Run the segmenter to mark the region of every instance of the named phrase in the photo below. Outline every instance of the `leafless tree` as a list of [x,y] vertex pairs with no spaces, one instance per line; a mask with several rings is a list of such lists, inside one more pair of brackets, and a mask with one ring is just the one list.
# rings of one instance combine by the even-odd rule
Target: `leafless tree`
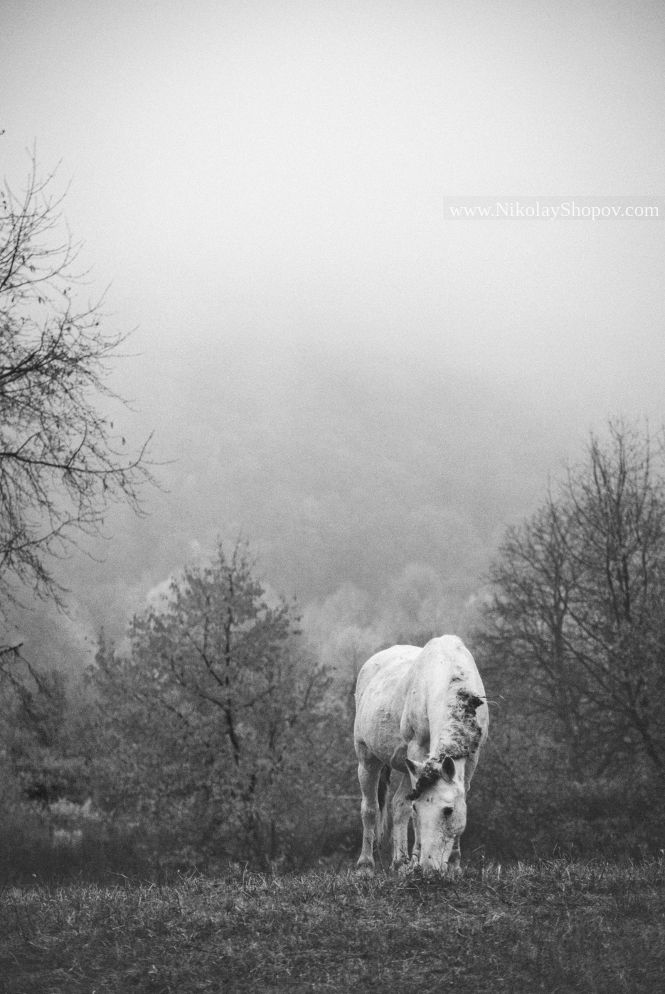
[[494,595],[486,611],[482,643],[488,666],[499,667],[504,684],[529,712],[551,718],[569,746],[577,771],[602,772],[614,765],[642,760],[665,777],[665,481],[661,448],[633,426],[611,421],[606,443],[592,436],[585,462],[569,473],[566,481],[528,523],[509,532],[491,572]]
[[78,248],[68,233],[62,217],[63,197],[54,195],[54,173],[40,180],[33,154],[31,170],[23,193],[17,196],[7,184],[0,193],[0,610],[22,601],[22,590],[62,603],[63,590],[53,571],[54,559],[64,556],[81,537],[99,535],[109,503],[124,502],[140,513],[141,488],[152,480],[146,443],[132,452],[111,421],[107,400],[124,402],[109,386],[106,378],[126,335],[104,329],[101,302],[80,304],[84,276],[77,269]]

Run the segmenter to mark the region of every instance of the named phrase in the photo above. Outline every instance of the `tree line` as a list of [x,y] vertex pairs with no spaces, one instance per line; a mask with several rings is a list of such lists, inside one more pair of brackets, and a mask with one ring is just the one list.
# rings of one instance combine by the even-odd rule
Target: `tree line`
[[490,570],[487,599],[474,640],[482,670],[499,704],[492,747],[494,794],[504,793],[495,806],[510,825],[510,804],[518,813],[516,839],[523,849],[527,842],[639,852],[658,845],[665,781],[665,477],[663,439],[624,421],[612,420],[603,439],[592,434],[584,460],[570,469],[533,516],[519,527],[509,529]]

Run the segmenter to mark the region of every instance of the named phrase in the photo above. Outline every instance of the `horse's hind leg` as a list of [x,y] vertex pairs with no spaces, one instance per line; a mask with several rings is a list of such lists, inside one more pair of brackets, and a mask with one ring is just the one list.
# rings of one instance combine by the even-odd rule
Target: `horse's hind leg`
[[448,876],[454,879],[462,875],[461,860],[460,837],[456,836],[454,841],[452,850],[448,860],[447,873]]
[[361,854],[357,864],[359,869],[365,868],[370,870],[374,868],[373,846],[375,839],[379,816],[378,791],[379,780],[382,764],[376,757],[371,756],[360,762],[358,768],[358,776],[362,793],[361,816],[363,827],[363,840]]
[[393,797],[393,853],[392,870],[409,863],[408,847],[408,828],[412,813],[411,802],[407,800],[406,796],[411,787],[410,780],[407,775],[402,775],[401,781]]
[[420,865],[421,843],[420,829],[417,811],[413,810],[414,843],[411,857],[411,861],[414,866]]

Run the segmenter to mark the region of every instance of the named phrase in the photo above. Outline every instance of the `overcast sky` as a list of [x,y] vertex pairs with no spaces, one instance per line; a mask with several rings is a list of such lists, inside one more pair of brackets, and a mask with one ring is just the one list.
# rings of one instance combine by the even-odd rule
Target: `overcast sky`
[[[118,327],[137,329],[132,343],[138,357],[123,364],[115,384],[138,401],[137,435],[154,426],[160,455],[177,461],[207,412],[195,404],[197,382],[249,333],[263,390],[271,390],[269,356],[315,353],[322,346],[350,364],[379,355],[396,365],[418,356],[430,373],[461,376],[507,397],[553,431],[552,462],[573,454],[590,429],[617,413],[664,421],[663,222],[445,222],[445,196],[665,197],[664,72],[665,6],[648,2],[373,2],[90,2],[3,0],[0,10],[0,165],[11,186],[21,188],[33,142],[43,172],[61,162],[56,183],[69,186],[65,212],[99,290],[111,283],[106,305]],[[169,564],[167,555],[139,581],[147,588]],[[189,541],[207,540],[188,522]],[[181,410],[195,419],[183,431]]]

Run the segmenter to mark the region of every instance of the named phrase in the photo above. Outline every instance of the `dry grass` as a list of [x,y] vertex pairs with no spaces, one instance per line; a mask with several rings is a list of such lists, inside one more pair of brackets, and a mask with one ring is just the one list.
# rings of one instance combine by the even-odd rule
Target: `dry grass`
[[370,879],[353,873],[313,872],[303,876],[240,875],[224,880],[192,878],[170,886],[77,886],[5,890],[0,909],[0,984],[4,994],[93,994],[289,991],[389,992],[395,994],[435,992],[588,992],[592,994],[659,992],[665,989],[665,869],[661,861],[638,865],[558,860],[537,864],[469,869],[459,884],[380,874]]

